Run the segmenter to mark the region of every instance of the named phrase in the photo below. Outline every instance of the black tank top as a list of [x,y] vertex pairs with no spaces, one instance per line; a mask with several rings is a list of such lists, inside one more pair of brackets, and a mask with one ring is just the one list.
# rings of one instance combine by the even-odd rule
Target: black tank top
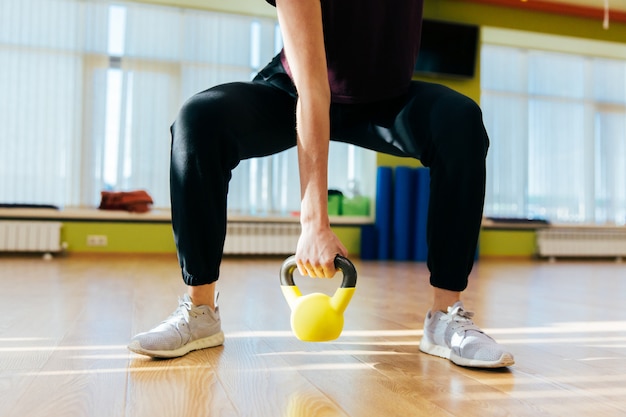
[[[412,77],[420,43],[423,0],[321,0],[325,43],[328,66],[328,74],[332,95],[332,101],[338,103],[351,103],[370,102],[399,96],[407,91]],[[282,63],[289,74],[289,67],[283,50]],[[271,4],[275,4],[274,0],[266,0]]]

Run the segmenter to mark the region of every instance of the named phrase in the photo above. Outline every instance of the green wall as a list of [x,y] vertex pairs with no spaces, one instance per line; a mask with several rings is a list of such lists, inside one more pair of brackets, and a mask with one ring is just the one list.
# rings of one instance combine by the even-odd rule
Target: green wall
[[510,230],[482,229],[479,240],[479,251],[481,257],[530,257],[536,253],[536,240],[535,231],[531,230]]
[[[64,221],[61,234],[62,242],[67,243],[67,251],[72,252],[111,252],[115,253],[126,252],[153,253],[161,253],[176,252],[170,223],[134,222],[88,221]],[[106,236],[108,245],[100,247],[87,246],[87,239],[89,235]]]
[[[555,34],[624,43],[626,42],[626,24],[611,22],[609,30],[604,30],[600,19],[587,19],[552,13],[544,13],[533,11],[526,11],[520,8],[510,8],[473,3],[462,0],[425,0],[424,16],[428,18],[478,24],[484,26],[500,27],[551,34]],[[275,9],[263,0],[136,0],[140,2],[236,13],[268,17],[275,17]],[[598,1],[598,8],[602,7],[602,3]]]
[[[456,0],[427,0],[425,6],[425,17],[435,19],[551,34],[570,36],[598,40],[626,43],[626,24],[611,23],[609,30],[603,30],[601,20],[579,18],[556,14],[527,11],[517,8],[508,8],[479,4]],[[175,250],[169,223],[64,222],[63,238],[69,245],[68,250],[78,252],[95,251],[118,252],[170,252]],[[533,231],[497,230],[482,230],[480,241],[481,256],[531,256],[535,250],[535,236]],[[269,17],[275,16],[275,9],[262,0],[139,0],[146,3],[186,7]],[[471,80],[422,79],[444,84],[465,94],[478,102],[480,98],[480,78],[478,76]],[[356,227],[335,227],[334,230],[342,240],[352,254],[359,254],[360,230]],[[399,165],[419,166],[419,162],[405,158],[392,157],[380,154],[377,160],[378,165],[394,166]],[[88,247],[86,243],[87,235],[104,235],[108,236],[108,246],[101,248]],[[480,74],[480,63],[478,59],[476,74]]]
[[[611,22],[608,30],[603,29],[601,20],[567,16],[563,14],[543,13],[532,11],[526,11],[520,8],[509,8],[471,3],[466,1],[444,0],[437,0],[433,1],[426,1],[425,10],[425,16],[429,18],[446,20],[512,29],[592,39],[626,43],[626,24]],[[602,6],[602,2],[598,2],[598,8]]]
[[[63,221],[62,236],[62,241],[67,243],[69,252],[83,253],[90,252],[121,253],[129,252],[146,253],[169,253],[175,251],[170,223],[95,221]],[[518,231],[514,230],[498,230],[491,229],[482,231],[479,244],[481,256],[530,256],[535,253],[535,233],[531,230]],[[332,229],[338,236],[351,254],[357,256],[360,252],[360,227],[336,226]],[[107,245],[102,247],[87,246],[87,239],[89,235],[107,236]]]
[[[170,222],[122,221],[62,221],[61,242],[67,243],[67,252],[86,253],[123,253],[127,252],[150,253],[165,253],[176,252]],[[360,251],[360,228],[352,226],[334,226],[333,230],[341,240],[351,254],[357,255]],[[100,236],[106,236],[107,246],[88,246],[87,241],[88,237],[93,235]]]

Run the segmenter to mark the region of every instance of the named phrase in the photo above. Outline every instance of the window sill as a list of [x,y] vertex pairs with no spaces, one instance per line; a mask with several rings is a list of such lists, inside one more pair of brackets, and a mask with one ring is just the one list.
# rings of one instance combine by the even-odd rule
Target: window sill
[[483,218],[481,226],[483,230],[536,230],[551,227],[550,224],[543,221],[539,221],[522,219],[499,219]]
[[[138,222],[161,223],[171,223],[170,211],[155,209],[145,213],[132,213],[124,211],[102,210],[94,208],[67,208],[60,210],[45,208],[0,208],[0,220],[41,220],[103,222]],[[274,223],[296,223],[300,220],[297,215],[270,215],[228,214],[228,222],[253,223],[257,222]],[[330,216],[331,226],[358,226],[374,224],[374,216]]]

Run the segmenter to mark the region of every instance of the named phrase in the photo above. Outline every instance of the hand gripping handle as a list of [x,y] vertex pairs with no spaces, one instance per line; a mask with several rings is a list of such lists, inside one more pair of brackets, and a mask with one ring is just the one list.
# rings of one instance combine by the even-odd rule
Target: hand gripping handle
[[[340,255],[336,255],[334,262],[335,268],[342,271],[343,275],[343,280],[340,288],[353,288],[356,286],[357,274],[355,267],[350,260]],[[297,266],[295,255],[292,255],[284,261],[281,267],[280,278],[281,285],[286,286],[295,286],[293,278],[293,273]]]

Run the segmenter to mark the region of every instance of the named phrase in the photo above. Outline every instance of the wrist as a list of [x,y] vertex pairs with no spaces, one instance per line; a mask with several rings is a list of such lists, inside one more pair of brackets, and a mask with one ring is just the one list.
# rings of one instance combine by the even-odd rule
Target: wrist
[[301,212],[300,223],[302,228],[308,230],[322,230],[326,229],[330,227],[330,222],[327,214],[323,215],[303,216]]
[[301,201],[300,220],[301,225],[310,229],[320,229],[330,227],[330,222],[328,212],[328,203],[326,187],[321,187],[315,184],[311,184],[305,192]]
[[322,230],[330,227],[330,222],[327,210],[320,207],[316,210],[309,210],[302,208],[300,215],[300,223],[303,229],[312,230]]

